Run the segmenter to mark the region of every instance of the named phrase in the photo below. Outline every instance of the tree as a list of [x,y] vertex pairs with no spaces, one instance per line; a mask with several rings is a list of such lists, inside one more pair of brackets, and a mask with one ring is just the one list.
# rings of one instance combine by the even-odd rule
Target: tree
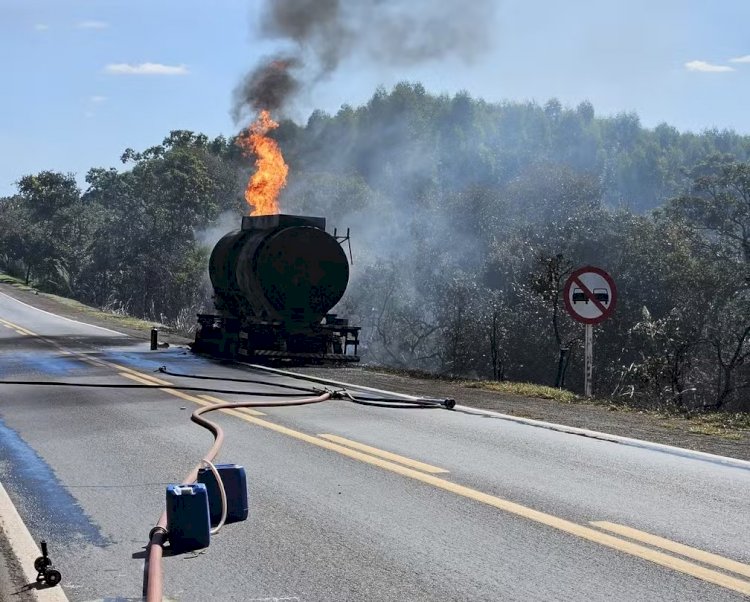
[[89,187],[84,198],[103,209],[94,244],[96,258],[87,274],[89,287],[96,302],[110,304],[153,320],[174,319],[184,309],[202,301],[207,250],[200,247],[196,240],[196,231],[209,225],[221,208],[233,206],[240,194],[236,174],[215,153],[223,153],[227,150],[222,140],[209,142],[205,136],[185,131],[175,131],[160,145],[141,152],[127,151],[122,158],[133,166],[124,173],[101,169],[91,170],[87,177]]
[[670,202],[664,213],[670,217],[679,220],[702,237],[705,247],[709,252],[704,254],[710,264],[709,269],[716,275],[710,313],[711,319],[707,322],[705,336],[715,353],[715,400],[712,407],[722,408],[732,399],[742,406],[739,392],[748,389],[749,382],[747,361],[750,357],[750,163],[739,162],[726,155],[713,155],[690,171],[692,183],[688,191]]
[[744,262],[747,269],[747,276],[750,277],[750,163],[738,162],[732,158],[724,155],[714,155],[691,170],[690,175],[693,183],[689,192],[674,199],[668,204],[668,210],[674,217],[682,219],[692,228],[706,232],[714,248],[731,259],[739,259]]
[[736,411],[750,411],[750,399],[742,399],[741,394],[750,390],[750,288],[745,288],[721,305],[721,310],[716,313],[708,329],[708,339],[715,350],[718,367],[716,379],[716,397],[713,405],[714,409],[723,409],[729,402],[734,402]]
[[565,282],[573,270],[573,264],[561,253],[549,255],[543,253],[537,258],[535,271],[532,275],[531,286],[533,291],[550,307],[552,331],[557,348],[558,360],[555,387],[563,387],[565,380],[565,370],[567,366],[567,354],[569,353],[571,344],[580,337],[570,332],[563,333],[560,324],[562,295]]
[[75,290],[77,278],[86,260],[86,248],[89,241],[88,218],[85,208],[81,201],[80,191],[72,174],[45,171],[38,174],[25,176],[19,180],[16,210],[16,231],[18,235],[18,243],[15,248],[26,269],[26,283],[33,277],[40,285],[45,286],[56,292],[70,294]]

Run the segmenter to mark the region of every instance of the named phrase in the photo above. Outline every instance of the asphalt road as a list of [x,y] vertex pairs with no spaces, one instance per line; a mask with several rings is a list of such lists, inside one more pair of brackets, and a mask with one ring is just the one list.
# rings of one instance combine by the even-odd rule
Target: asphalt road
[[[337,399],[309,407],[262,409],[263,414],[213,414],[226,431],[226,442],[219,459],[247,467],[251,514],[246,522],[227,525],[205,551],[165,557],[165,597],[180,600],[741,600],[750,596],[750,470],[590,439],[492,418],[441,409],[411,410],[362,406]],[[99,389],[0,384],[0,479],[35,539],[46,538],[69,600],[141,597],[144,544],[164,505],[166,484],[179,482],[211,445],[211,435],[190,422],[189,413],[207,401],[199,393],[145,389]],[[167,383],[276,392],[276,384],[302,384],[286,377],[214,362],[178,349],[150,352],[144,342],[42,312],[0,294],[0,380],[133,384],[158,377]],[[154,373],[162,364],[177,373],[264,379],[268,386],[191,380]],[[240,401],[247,397],[213,393],[215,399]]]

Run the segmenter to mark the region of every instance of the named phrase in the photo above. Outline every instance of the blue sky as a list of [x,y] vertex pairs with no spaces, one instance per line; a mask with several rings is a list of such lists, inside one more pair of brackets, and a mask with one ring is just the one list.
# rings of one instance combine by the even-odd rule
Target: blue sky
[[[260,0],[215,0],[207,3],[188,0],[0,0],[0,52],[3,84],[0,96],[0,196],[12,193],[18,177],[45,169],[75,172],[80,181],[91,166],[119,166],[119,156],[126,147],[141,149],[158,143],[173,129],[189,129],[206,133],[232,135],[237,129],[230,117],[231,92],[241,76],[261,58],[279,47],[260,38],[256,27]],[[750,135],[750,34],[750,1],[724,0],[720,2],[661,0],[618,2],[603,0],[498,0],[491,21],[493,46],[471,65],[454,58],[407,68],[393,68],[360,59],[346,60],[334,75],[302,93],[291,110],[291,116],[302,123],[315,107],[334,112],[342,105],[366,102],[378,84],[388,87],[401,80],[420,81],[432,92],[465,91],[489,101],[534,100],[542,103],[554,96],[572,107],[585,98],[591,101],[599,115],[635,110],[649,128],[663,121],[682,129],[729,128]]]

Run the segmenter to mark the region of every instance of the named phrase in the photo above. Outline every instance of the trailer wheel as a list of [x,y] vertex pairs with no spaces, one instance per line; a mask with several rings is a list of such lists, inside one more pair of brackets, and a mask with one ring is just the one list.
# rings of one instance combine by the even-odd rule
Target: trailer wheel
[[60,583],[61,579],[61,574],[58,570],[54,569],[48,569],[45,573],[45,580],[48,586],[53,587]]

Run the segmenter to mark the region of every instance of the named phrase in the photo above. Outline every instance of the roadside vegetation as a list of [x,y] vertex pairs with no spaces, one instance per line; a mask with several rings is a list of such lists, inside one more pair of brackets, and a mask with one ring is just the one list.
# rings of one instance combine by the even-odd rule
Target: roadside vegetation
[[74,299],[50,293],[42,292],[35,288],[25,284],[22,280],[0,272],[0,284],[7,284],[19,290],[29,292],[51,300],[65,307],[67,311],[65,313],[66,317],[71,317],[82,320],[93,319],[99,322],[104,322],[113,328],[124,328],[149,333],[151,329],[155,327],[168,332],[173,332],[172,328],[153,321],[148,321],[125,314],[106,311],[92,307]]
[[[703,409],[690,410],[683,407],[645,402],[638,406],[634,405],[628,398],[619,398],[610,396],[586,397],[567,390],[530,383],[523,383],[508,381],[480,380],[469,380],[416,370],[401,369],[378,365],[365,365],[363,369],[376,373],[382,373],[427,380],[433,380],[463,388],[496,392],[512,398],[527,398],[543,400],[569,405],[589,406],[605,408],[610,412],[629,414],[637,414],[645,419],[644,423],[657,425],[671,431],[717,437],[730,441],[744,441],[750,434],[750,412],[707,411]],[[517,416],[528,417],[522,405],[518,408],[512,406],[501,411]],[[590,425],[595,431],[597,427]],[[640,435],[646,437],[654,435]],[[639,436],[637,432],[633,436]]]
[[[732,417],[750,411],[750,138],[727,130],[683,134],[666,124],[644,129],[634,113],[599,118],[589,102],[570,109],[557,102],[491,104],[463,95],[431,96],[418,84],[400,84],[390,91],[378,90],[363,107],[344,106],[335,116],[315,111],[304,126],[284,121],[275,134],[290,166],[289,183],[281,199],[282,212],[326,216],[330,229],[351,227],[354,258],[350,288],[337,311],[362,327],[364,359],[372,363],[506,386],[507,382],[529,382],[565,395],[582,392],[583,328],[564,314],[561,287],[572,270],[587,263],[602,267],[614,276],[621,296],[613,318],[595,328],[595,395],[617,406],[688,413],[719,410]],[[0,200],[0,268],[25,284],[107,310],[167,324],[187,333],[199,310],[211,308],[206,266],[212,244],[226,231],[237,228],[246,207],[242,194],[253,164],[231,140],[175,130],[160,144],[143,151],[125,150],[120,168],[93,167],[82,191],[73,175],[46,171],[20,178],[15,195]]]

